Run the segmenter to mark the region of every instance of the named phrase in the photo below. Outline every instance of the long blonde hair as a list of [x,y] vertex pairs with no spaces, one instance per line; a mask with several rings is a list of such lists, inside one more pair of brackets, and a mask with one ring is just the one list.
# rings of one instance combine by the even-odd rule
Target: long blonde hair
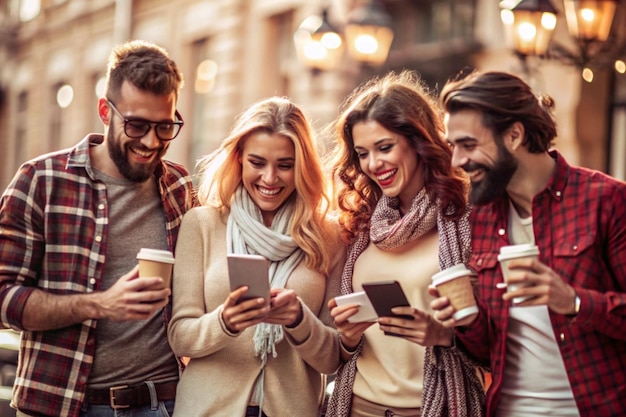
[[239,160],[245,141],[250,135],[260,132],[271,134],[278,134],[290,139],[294,145],[295,153],[295,198],[286,201],[294,200],[295,210],[290,227],[290,234],[305,254],[305,265],[322,273],[327,273],[330,264],[327,241],[331,237],[330,228],[326,219],[329,201],[326,191],[326,181],[316,147],[312,128],[300,107],[284,97],[271,97],[260,101],[247,108],[237,119],[233,128],[228,137],[224,139],[217,150],[198,161],[197,167],[200,177],[198,189],[198,198],[201,204],[215,207],[225,212],[229,211],[232,197],[242,182],[242,166]]

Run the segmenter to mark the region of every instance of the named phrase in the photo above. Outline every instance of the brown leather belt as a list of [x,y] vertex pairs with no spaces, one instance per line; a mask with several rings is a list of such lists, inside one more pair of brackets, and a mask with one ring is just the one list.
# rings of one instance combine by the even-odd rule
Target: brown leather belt
[[[108,389],[87,389],[85,401],[89,404],[98,405],[109,405],[114,409],[128,408],[150,404],[151,401],[149,387],[144,383],[132,386],[124,385],[112,387]],[[155,384],[155,389],[158,401],[175,400],[177,382],[170,382],[168,383]]]

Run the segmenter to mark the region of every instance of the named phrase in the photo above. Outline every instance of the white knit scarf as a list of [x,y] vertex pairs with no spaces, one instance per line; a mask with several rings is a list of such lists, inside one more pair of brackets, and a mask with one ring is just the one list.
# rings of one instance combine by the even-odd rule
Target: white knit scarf
[[[439,202],[423,188],[412,201],[409,211],[403,217],[399,210],[399,199],[382,196],[378,202],[370,221],[370,233],[361,233],[350,248],[342,276],[341,289],[342,294],[353,293],[352,278],[355,261],[366,248],[370,241],[382,249],[389,249],[401,246],[421,236],[437,226],[439,241],[439,265],[441,270],[459,263],[466,263],[469,259],[471,249],[470,244],[469,209],[459,221],[449,221],[439,206]],[[453,348],[434,347],[426,349],[424,369],[424,389],[421,413],[422,417],[478,417],[483,415],[484,393],[481,382],[476,375],[474,367],[463,353]],[[336,376],[335,387],[325,417],[348,417],[350,414],[353,386],[356,374],[356,363],[364,342],[363,336],[355,353],[350,360],[343,364]]]
[[[288,235],[290,223],[294,208],[293,202],[289,200],[283,204],[276,214],[270,228],[264,225],[261,211],[242,185],[236,191],[231,204],[231,208],[227,223],[227,235],[228,253],[243,254],[259,254],[270,261],[269,272],[270,288],[283,288],[292,272],[302,259],[304,254],[292,237]],[[283,338],[282,326],[273,324],[261,323],[256,326],[254,338],[255,348],[255,353],[261,357],[261,368],[265,366],[268,353],[276,358],[275,344],[280,342]]]

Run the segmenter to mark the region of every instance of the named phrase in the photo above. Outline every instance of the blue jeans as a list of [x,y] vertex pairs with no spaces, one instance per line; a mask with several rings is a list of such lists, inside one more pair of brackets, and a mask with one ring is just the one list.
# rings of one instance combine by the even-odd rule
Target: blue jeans
[[79,415],[81,417],[169,417],[173,414],[174,404],[174,400],[158,402],[156,409],[152,409],[149,404],[144,406],[125,409],[120,409],[114,410],[108,405],[87,405]]

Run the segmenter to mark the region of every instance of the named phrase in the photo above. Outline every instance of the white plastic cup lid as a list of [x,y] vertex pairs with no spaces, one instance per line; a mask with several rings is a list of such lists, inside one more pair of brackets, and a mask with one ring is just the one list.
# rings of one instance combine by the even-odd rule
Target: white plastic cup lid
[[539,255],[539,250],[537,246],[533,244],[522,244],[516,245],[504,246],[500,248],[500,253],[498,256],[498,261],[508,260],[509,259],[526,257],[531,256],[535,256]]
[[469,275],[473,276],[477,275],[474,272],[467,268],[464,264],[460,263],[453,266],[444,270],[439,272],[432,276],[433,285],[439,285],[443,283],[460,277]]
[[168,263],[173,264],[174,262],[174,257],[171,251],[146,248],[141,248],[137,255],[137,259],[146,260]]

